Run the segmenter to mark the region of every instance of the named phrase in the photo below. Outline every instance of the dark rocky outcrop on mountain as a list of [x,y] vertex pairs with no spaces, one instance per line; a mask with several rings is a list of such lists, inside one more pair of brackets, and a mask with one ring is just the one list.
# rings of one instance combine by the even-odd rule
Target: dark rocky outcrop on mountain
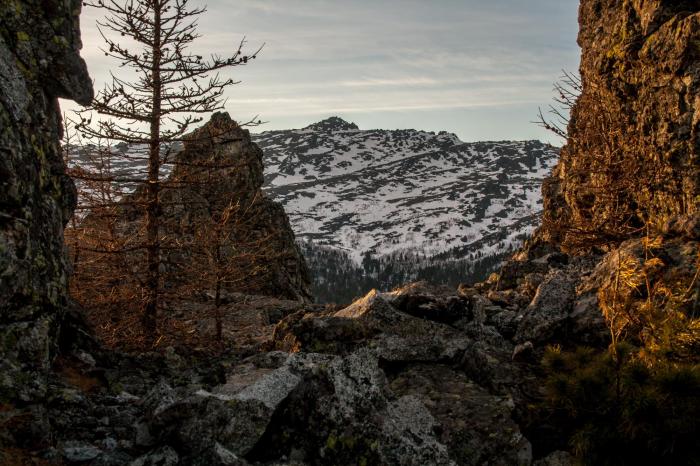
[[[272,201],[262,192],[263,176],[262,151],[251,140],[249,132],[242,128],[225,113],[215,113],[208,123],[186,136],[183,150],[179,152],[170,179],[177,187],[163,193],[163,222],[165,230],[171,229],[174,235],[184,235],[219,217],[231,203],[237,206],[232,212],[233,217],[226,225],[225,241],[221,248],[224,260],[241,261],[241,267],[246,267],[241,252],[251,255],[260,255],[250,263],[265,267],[263,278],[246,280],[244,275],[232,285],[226,285],[228,292],[242,292],[311,302],[309,271],[297,245],[287,217],[281,205]],[[179,273],[186,281],[188,265]],[[189,255],[186,249],[175,254]]]
[[583,92],[572,111],[569,129],[569,138],[553,177],[545,183],[545,227],[542,233],[549,239],[574,248],[582,244],[619,242],[630,235],[639,234],[647,222],[659,226],[676,216],[697,211],[700,184],[698,159],[700,122],[698,103],[700,92],[700,73],[698,69],[700,29],[697,2],[658,0],[638,2],[621,2],[613,0],[597,0],[581,2],[579,43],[582,48],[581,73]]
[[338,117],[331,117],[308,126],[302,129],[306,131],[314,131],[332,133],[340,131],[355,131],[359,130],[358,126],[354,123],[348,122]]
[[57,98],[62,97],[86,104],[91,100],[93,91],[84,60],[78,55],[81,46],[78,21],[81,4],[80,0],[8,0],[0,3],[0,404],[8,400],[35,401],[46,394],[46,377],[58,327],[67,298],[67,272],[64,258],[63,227],[71,215],[75,204],[75,188],[65,172],[59,145],[61,122]]

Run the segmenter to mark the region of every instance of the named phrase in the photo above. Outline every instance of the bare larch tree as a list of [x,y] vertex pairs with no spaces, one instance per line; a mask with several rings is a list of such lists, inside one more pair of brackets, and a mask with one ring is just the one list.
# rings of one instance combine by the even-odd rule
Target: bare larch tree
[[[85,137],[148,147],[147,173],[144,179],[112,179],[111,182],[146,183],[143,207],[145,214],[145,241],[139,247],[145,250],[146,272],[143,282],[142,319],[145,333],[155,335],[160,295],[161,242],[159,213],[161,209],[160,192],[165,188],[162,172],[163,165],[172,163],[173,148],[192,127],[203,119],[202,115],[224,107],[223,95],[226,88],[238,82],[218,75],[219,70],[246,64],[257,56],[259,51],[246,55],[243,51],[245,39],[241,41],[230,56],[211,55],[208,59],[189,51],[189,47],[199,37],[196,20],[206,9],[188,7],[189,0],[87,0],[85,4],[105,11],[106,17],[97,25],[106,45],[103,52],[118,62],[120,67],[126,70],[126,77],[119,77],[112,73],[110,82],[97,95],[91,105],[78,113],[77,130]],[[99,121],[93,121],[94,112],[100,115]]]
[[559,81],[554,83],[554,104],[550,104],[547,113],[551,115],[548,119],[540,107],[537,119],[534,123],[551,132],[557,136],[565,140],[567,139],[567,127],[569,123],[569,114],[583,90],[583,84],[580,76],[569,71],[563,70]]

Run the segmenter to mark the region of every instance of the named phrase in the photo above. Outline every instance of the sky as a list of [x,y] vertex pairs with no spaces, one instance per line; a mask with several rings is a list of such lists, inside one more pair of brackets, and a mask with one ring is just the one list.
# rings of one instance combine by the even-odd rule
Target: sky
[[[228,89],[226,109],[238,122],[258,117],[266,123],[253,131],[300,128],[332,115],[354,122],[362,129],[394,129],[405,128],[454,132],[464,141],[538,139],[557,144],[562,142],[533,123],[540,107],[547,108],[553,97],[552,86],[564,70],[577,71],[580,51],[576,43],[578,1],[572,0],[211,0],[191,0],[191,6],[207,5],[208,10],[198,20],[201,37],[193,44],[192,51],[203,54],[231,54],[244,36],[250,52],[265,44],[257,59],[224,74],[242,82]],[[103,12],[87,7],[81,17],[84,56],[97,90],[103,87],[111,69],[119,73],[119,67],[99,50],[103,45],[95,24]],[[63,101],[63,111],[78,108],[74,103]]]

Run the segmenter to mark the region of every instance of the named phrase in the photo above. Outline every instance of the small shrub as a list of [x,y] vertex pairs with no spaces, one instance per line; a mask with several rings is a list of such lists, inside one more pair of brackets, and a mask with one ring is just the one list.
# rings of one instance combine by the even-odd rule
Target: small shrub
[[[700,465],[700,449],[696,433],[700,430],[700,320],[695,311],[698,295],[699,262],[691,255],[679,256],[679,242],[664,244],[663,238],[648,235],[640,241],[619,249],[611,259],[611,276],[599,288],[598,299],[610,331],[611,343],[607,350],[580,348],[565,352],[559,347],[549,347],[543,359],[543,366],[546,372],[547,414],[553,414],[553,423],[564,432],[572,449],[584,465]],[[673,259],[673,255],[684,258],[681,262]]]
[[613,351],[596,352],[583,347],[572,352],[563,352],[557,348],[550,348],[544,358],[544,365],[548,373],[547,388],[548,402],[554,413],[556,423],[567,431],[572,449],[585,465],[619,465],[660,464],[687,465],[700,464],[700,449],[697,442],[697,433],[700,429],[700,364],[656,363],[650,366],[641,358],[639,349],[622,343]]

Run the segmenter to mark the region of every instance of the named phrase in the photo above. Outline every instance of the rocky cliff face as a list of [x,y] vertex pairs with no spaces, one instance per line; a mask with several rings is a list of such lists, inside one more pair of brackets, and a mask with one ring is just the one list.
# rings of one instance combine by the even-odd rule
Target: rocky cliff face
[[[235,205],[231,218],[225,226],[226,234],[220,249],[226,261],[238,261],[246,273],[227,286],[227,290],[311,302],[309,271],[297,245],[286,214],[281,205],[271,200],[262,192],[263,178],[262,150],[251,141],[249,132],[242,128],[225,113],[216,113],[209,122],[186,137],[183,151],[178,154],[170,180],[177,185],[176,189],[164,193],[164,214],[166,228],[176,226],[176,234],[185,234],[208,222],[219,221],[222,214],[229,205]],[[265,269],[257,279],[254,273],[257,268]]]
[[569,139],[553,178],[545,183],[545,226],[543,233],[549,239],[574,248],[584,244],[610,244],[640,233],[646,223],[659,226],[676,216],[696,212],[700,185],[698,157],[700,138],[700,73],[697,64],[700,53],[700,17],[697,2],[661,0],[619,2],[614,0],[585,0],[581,2],[579,43],[582,48],[581,73],[583,91],[572,112],[569,128]]
[[68,98],[87,105],[94,92],[84,61],[78,56],[81,47],[78,18],[82,3],[78,0],[9,0],[0,3],[0,386],[0,403],[9,400],[32,401],[43,395],[46,389],[46,372],[61,312],[66,303],[67,272],[64,257],[63,228],[72,213],[75,202],[75,189],[71,180],[65,175],[59,145],[61,125],[57,97]]

